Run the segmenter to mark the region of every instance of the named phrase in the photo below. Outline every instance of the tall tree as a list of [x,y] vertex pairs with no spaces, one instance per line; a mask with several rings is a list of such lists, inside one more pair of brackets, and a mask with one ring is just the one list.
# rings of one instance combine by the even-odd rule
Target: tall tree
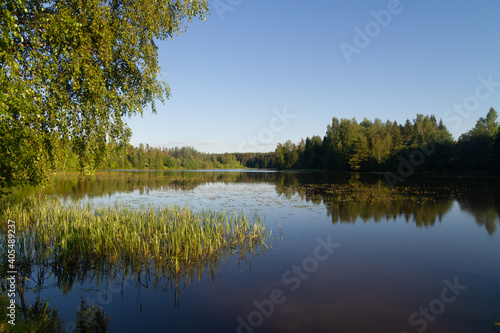
[[276,158],[276,162],[279,169],[290,169],[295,167],[298,160],[297,146],[288,140],[283,144],[279,143],[275,151]]
[[340,159],[340,152],[342,149],[342,143],[340,137],[339,131],[340,123],[338,118],[333,117],[331,125],[327,125],[327,131],[322,143],[323,149],[323,163],[325,168],[331,170],[337,167],[337,165]]
[[491,107],[485,118],[481,117],[476,123],[475,127],[466,133],[461,135],[458,142],[458,146],[460,153],[460,158],[463,168],[466,169],[480,171],[478,170],[498,169],[494,167],[495,158],[494,149],[495,136],[498,132],[498,115],[494,108]]
[[385,162],[391,151],[392,145],[392,138],[390,133],[390,129],[387,124],[384,126],[380,119],[376,118],[372,126],[368,130],[368,135],[372,156],[378,164]]
[[398,151],[403,145],[403,136],[401,133],[400,128],[396,121],[394,121],[391,125],[389,121],[387,125],[390,129],[390,133],[392,140],[392,150],[394,151]]
[[489,136],[494,138],[497,134],[499,130],[498,114],[496,110],[495,110],[492,106],[487,114],[485,119],[481,118],[481,121],[483,121],[486,127]]
[[408,145],[412,143],[414,135],[414,128],[411,123],[409,119],[407,119],[404,126],[401,126],[401,132],[403,136],[404,142]]
[[322,168],[321,162],[322,158],[321,154],[322,152],[322,141],[321,137],[314,135],[310,140],[310,145],[311,157],[309,163],[309,168],[313,168],[317,169]]
[[351,170],[355,171],[359,170],[362,166],[367,160],[369,156],[369,152],[367,140],[365,135],[360,133],[354,143],[353,149],[353,153],[351,155],[349,159],[349,165]]
[[421,144],[424,140],[425,129],[424,116],[423,114],[417,114],[416,120],[415,118],[414,121],[414,132],[416,141]]
[[156,41],[167,39],[185,30],[185,23],[195,18],[204,18],[208,11],[208,2],[204,0],[127,0],[18,0],[0,2],[0,137],[0,187],[11,187],[27,183],[38,184],[44,181],[49,170],[56,168],[63,151],[70,144],[79,157],[81,172],[88,173],[95,169],[103,158],[107,143],[122,144],[130,138],[130,130],[124,121],[124,117],[142,113],[147,106],[156,113],[155,99],[162,101],[170,95],[169,86],[157,78],[160,71]]
[[432,141],[437,142],[444,144],[451,144],[453,143],[453,139],[452,135],[448,130],[445,125],[444,125],[442,120],[440,120],[437,129],[433,138]]

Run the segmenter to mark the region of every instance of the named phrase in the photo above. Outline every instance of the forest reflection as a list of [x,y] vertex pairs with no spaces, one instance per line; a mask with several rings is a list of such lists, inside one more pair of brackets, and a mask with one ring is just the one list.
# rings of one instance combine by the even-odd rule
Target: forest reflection
[[403,186],[390,188],[380,176],[374,175],[349,174],[340,176],[335,183],[301,183],[300,178],[287,175],[282,176],[280,184],[276,184],[277,193],[287,197],[291,197],[298,194],[302,199],[319,205],[324,204],[333,224],[342,223],[355,223],[359,221],[367,222],[372,220],[376,222],[394,220],[403,218],[407,223],[415,223],[417,227],[431,227],[440,222],[446,213],[450,213],[456,201],[461,210],[473,216],[477,225],[485,228],[490,235],[494,235],[500,224],[500,196],[498,179],[476,178],[461,178],[423,177],[414,179]]
[[59,195],[66,199],[76,200],[136,192],[140,195],[154,191],[191,191],[202,185],[215,183],[232,184],[265,184],[274,185],[278,195],[289,198],[298,194],[302,200],[319,205],[324,205],[333,223],[348,223],[393,220],[402,218],[408,223],[415,223],[417,227],[430,227],[440,222],[444,215],[450,212],[456,201],[461,210],[473,216],[478,226],[484,227],[490,235],[494,234],[500,225],[500,179],[496,178],[440,176],[436,175],[417,175],[405,180],[401,185],[391,188],[386,184],[383,174],[336,173],[322,172],[270,172],[236,171],[231,172],[217,171],[161,171],[155,172],[125,171],[101,172],[86,179],[80,179],[73,174],[62,174],[55,177],[49,185],[40,191],[47,195]]

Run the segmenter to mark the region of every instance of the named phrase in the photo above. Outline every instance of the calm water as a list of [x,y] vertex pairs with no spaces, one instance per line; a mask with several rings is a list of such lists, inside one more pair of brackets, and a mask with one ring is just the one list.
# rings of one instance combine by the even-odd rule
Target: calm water
[[180,171],[176,172],[101,172],[88,181],[59,177],[44,192],[67,200],[111,204],[118,202],[135,206],[151,203],[158,206],[170,204],[188,205],[197,210],[204,207],[261,214],[268,229],[273,229],[272,246],[266,253],[241,260],[232,257],[205,270],[202,275],[177,281],[152,273],[101,272],[91,269],[66,274],[45,272],[43,288],[34,288],[26,295],[27,303],[34,301],[35,293],[56,306],[69,329],[82,298],[103,308],[111,320],[108,330],[118,332],[470,332],[491,332],[495,321],[500,323],[500,180],[490,178],[460,178],[421,176],[407,179],[398,191],[389,191],[382,175],[221,171]]

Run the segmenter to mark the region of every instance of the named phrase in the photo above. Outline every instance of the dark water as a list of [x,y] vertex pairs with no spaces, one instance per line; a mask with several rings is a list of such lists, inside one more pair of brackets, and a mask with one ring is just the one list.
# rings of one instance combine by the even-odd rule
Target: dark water
[[58,307],[58,311],[70,329],[82,297],[91,304],[100,305],[111,319],[109,331],[122,332],[491,332],[495,322],[500,322],[500,180],[491,178],[418,176],[408,179],[395,191],[388,188],[382,175],[315,173],[181,171],[177,172],[103,172],[88,181],[59,177],[43,192],[73,201],[86,200],[102,204],[112,204],[117,201],[136,206],[143,204],[188,204],[192,209],[211,208],[261,213],[268,229],[273,229],[272,247],[264,254],[240,260],[229,258],[193,277],[176,281],[153,273],[134,273],[124,276],[123,272],[98,272],[92,269],[67,275],[46,273],[42,289],[32,290],[26,296],[28,302],[33,301],[36,293]]

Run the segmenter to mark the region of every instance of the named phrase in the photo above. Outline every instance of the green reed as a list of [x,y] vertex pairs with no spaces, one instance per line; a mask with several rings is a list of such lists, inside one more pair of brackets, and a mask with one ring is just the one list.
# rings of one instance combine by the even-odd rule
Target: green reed
[[188,270],[193,266],[204,265],[225,256],[236,254],[242,255],[259,253],[265,249],[268,236],[259,216],[249,216],[243,213],[228,213],[224,211],[206,210],[195,212],[188,207],[172,206],[156,207],[152,205],[133,208],[124,205],[106,206],[93,206],[89,204],[69,203],[32,196],[18,203],[4,201],[0,203],[2,227],[8,219],[15,220],[18,233],[18,262],[51,262],[67,268],[78,265],[83,261],[128,266],[137,271],[152,265],[179,272]]

